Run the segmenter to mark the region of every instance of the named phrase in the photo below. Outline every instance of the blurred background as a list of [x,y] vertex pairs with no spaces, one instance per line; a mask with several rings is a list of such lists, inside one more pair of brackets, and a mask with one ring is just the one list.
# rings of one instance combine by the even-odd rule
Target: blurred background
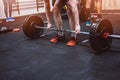
[[[13,17],[17,17],[31,14],[35,14],[45,12],[44,5],[44,4],[43,0],[16,0],[17,2],[16,3],[12,5],[12,15]],[[102,0],[102,10],[114,12],[118,11],[116,12],[120,12],[120,4],[119,6],[120,0]],[[3,2],[4,1],[0,0],[0,10],[1,16],[0,14],[0,19],[4,19],[5,18],[4,9]],[[52,0],[50,0],[51,4],[51,8],[52,6]]]

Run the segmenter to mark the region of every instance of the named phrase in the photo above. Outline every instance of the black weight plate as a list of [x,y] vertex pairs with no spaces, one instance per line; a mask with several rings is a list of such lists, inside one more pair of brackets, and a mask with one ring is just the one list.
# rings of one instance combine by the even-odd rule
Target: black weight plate
[[44,27],[44,24],[42,20],[39,16],[31,15],[32,16],[28,16],[25,20],[23,24],[23,31],[27,37],[33,38],[37,38],[38,37],[43,33],[43,29],[33,27],[35,26],[33,25],[35,25],[39,26]]
[[110,34],[113,34],[113,29],[112,25],[109,20],[105,19],[102,19],[100,22],[96,23],[96,26],[92,25],[94,26],[91,26],[89,38],[90,38],[90,43],[93,49],[98,52],[102,52],[108,50],[110,47],[112,42],[112,38],[107,38],[107,39],[103,37],[103,34],[106,32]]

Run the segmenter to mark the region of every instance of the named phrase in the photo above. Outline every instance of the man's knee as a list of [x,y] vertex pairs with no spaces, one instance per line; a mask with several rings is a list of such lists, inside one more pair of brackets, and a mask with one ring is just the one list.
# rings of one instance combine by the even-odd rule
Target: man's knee
[[69,11],[76,11],[78,8],[77,2],[73,2],[75,1],[71,2],[73,1],[69,2],[68,5],[67,3]]
[[54,6],[52,10],[53,14],[56,14],[60,12],[58,11],[60,11],[58,7]]
[[72,16],[72,10],[69,8],[67,8],[67,14],[69,17]]

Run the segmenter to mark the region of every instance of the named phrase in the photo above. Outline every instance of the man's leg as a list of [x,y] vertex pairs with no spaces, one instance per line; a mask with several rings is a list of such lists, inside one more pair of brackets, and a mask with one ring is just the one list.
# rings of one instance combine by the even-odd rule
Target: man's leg
[[66,4],[61,1],[63,0],[56,0],[56,1],[53,7],[53,14],[54,20],[56,25],[59,30],[62,30],[62,20],[61,16],[60,11],[63,7],[63,6]]
[[4,7],[4,11],[6,16],[6,18],[8,18],[8,14],[7,10],[9,10],[7,8],[8,4],[7,6],[8,2],[7,0],[3,0]]
[[9,0],[8,4],[9,2],[9,17],[12,17],[12,2],[13,1]]
[[71,30],[76,31],[76,33],[71,33],[71,37],[70,41],[68,41],[67,45],[70,46],[75,46],[77,42],[76,39],[77,35],[80,31],[79,17],[79,14],[77,5],[77,1],[75,0],[69,0],[67,3],[67,8],[68,6],[67,10],[68,18],[69,18],[69,22]]
[[[63,29],[62,24],[62,20],[61,16],[60,11],[66,3],[65,1],[61,0],[56,0],[54,5],[53,8],[53,14],[54,20],[58,30],[62,30]],[[56,41],[57,43],[60,39],[61,41],[64,36],[64,33],[62,32],[58,32],[57,36],[51,39],[50,42],[56,43]]]
[[16,20],[12,18],[12,4],[13,4],[12,0],[8,0],[8,4],[9,8],[8,6],[9,10],[8,13],[9,11],[9,21],[14,21]]

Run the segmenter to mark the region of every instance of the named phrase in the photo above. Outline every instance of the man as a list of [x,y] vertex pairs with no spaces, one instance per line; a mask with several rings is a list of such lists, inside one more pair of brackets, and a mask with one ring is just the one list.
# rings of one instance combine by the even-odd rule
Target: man
[[4,10],[6,18],[6,22],[13,21],[15,20],[12,18],[12,4],[16,2],[16,0],[3,0],[4,8]]
[[[54,20],[58,30],[62,30],[63,29],[62,24],[62,20],[61,16],[60,11],[63,7],[64,6],[66,5],[67,7],[67,12],[69,20],[69,22],[71,30],[74,30],[75,32],[76,33],[71,33],[71,37],[69,41],[67,43],[68,46],[75,46],[77,44],[77,40],[76,37],[77,39],[77,34],[80,33],[79,17],[77,5],[77,0],[56,0],[54,5],[53,8],[53,14]],[[57,43],[59,41],[64,40],[64,36],[65,37],[63,32],[58,32],[56,36],[51,39],[50,42],[55,43]],[[49,8],[47,9],[46,10],[46,14],[48,22],[48,27],[50,30],[51,26],[52,28],[51,21],[49,21],[50,17],[49,12],[47,10],[51,10]],[[45,4],[45,6],[48,2],[47,1],[49,0],[44,0]],[[45,7],[47,8],[46,5]]]

